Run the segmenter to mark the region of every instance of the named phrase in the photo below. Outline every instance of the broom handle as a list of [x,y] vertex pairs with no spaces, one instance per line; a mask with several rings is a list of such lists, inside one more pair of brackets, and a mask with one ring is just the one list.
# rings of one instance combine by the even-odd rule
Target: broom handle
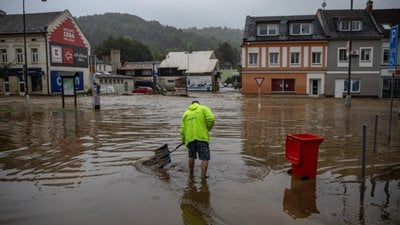
[[184,145],[184,143],[180,143],[182,144],[179,144],[176,148],[169,152],[170,153],[174,152],[176,150],[183,145]]

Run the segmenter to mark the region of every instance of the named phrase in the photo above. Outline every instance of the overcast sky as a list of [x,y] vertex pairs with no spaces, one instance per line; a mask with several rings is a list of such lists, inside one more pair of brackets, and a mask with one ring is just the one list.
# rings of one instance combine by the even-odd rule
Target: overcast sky
[[[323,0],[47,0],[47,2],[41,2],[41,0],[25,0],[25,9],[26,13],[69,10],[73,16],[77,17],[86,15],[101,14],[108,12],[112,12],[127,13],[136,15],[146,20],[155,20],[164,25],[168,25],[180,28],[196,27],[200,28],[207,27],[218,26],[243,29],[246,15],[255,16],[296,15],[315,14],[316,10],[322,7]],[[22,4],[23,0],[0,0],[0,9],[10,14],[22,14]],[[325,9],[349,9],[351,4],[351,0],[325,0],[327,5]],[[374,0],[374,8],[378,9],[387,8],[400,8],[400,0]],[[366,4],[367,0],[354,0],[354,9],[364,9]]]

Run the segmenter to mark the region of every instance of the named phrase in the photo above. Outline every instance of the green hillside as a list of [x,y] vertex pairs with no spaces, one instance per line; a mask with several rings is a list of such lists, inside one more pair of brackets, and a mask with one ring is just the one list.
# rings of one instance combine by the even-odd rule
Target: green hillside
[[243,36],[243,31],[239,29],[232,29],[224,27],[215,27],[199,29],[195,28],[185,29],[179,29],[172,26],[163,25],[156,21],[147,21],[135,15],[116,13],[105,13],[107,14],[84,16],[75,18],[81,29],[91,44],[92,49],[111,36],[118,37],[128,37],[141,42],[149,47],[153,53],[164,55],[170,51],[186,51],[188,47],[192,50],[204,50],[217,49],[222,43],[226,42],[238,50]]

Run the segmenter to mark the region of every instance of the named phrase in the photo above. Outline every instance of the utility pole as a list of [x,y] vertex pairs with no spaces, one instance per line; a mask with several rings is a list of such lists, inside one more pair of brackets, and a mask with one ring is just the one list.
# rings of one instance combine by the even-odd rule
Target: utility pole
[[352,33],[353,27],[352,29],[353,19],[352,20],[353,12],[353,0],[351,0],[350,20],[350,37],[348,51],[349,52],[348,57],[348,77],[347,90],[346,101],[346,105],[347,107],[351,107],[351,78],[352,52]]
[[26,24],[25,5],[25,0],[23,0],[23,27],[24,45],[24,55],[23,74],[23,78],[25,81],[25,90],[26,104],[27,104],[31,103],[29,101],[28,80],[28,76],[27,59],[27,45],[26,41],[27,37],[26,30]]

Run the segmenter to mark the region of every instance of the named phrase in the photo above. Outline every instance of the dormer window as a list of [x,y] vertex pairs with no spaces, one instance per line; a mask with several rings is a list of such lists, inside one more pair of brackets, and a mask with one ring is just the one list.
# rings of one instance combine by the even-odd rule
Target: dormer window
[[382,27],[386,30],[390,30],[391,29],[391,25],[389,24],[382,24]]
[[259,24],[257,27],[257,32],[258,36],[277,36],[279,34],[278,31],[278,24]]
[[[339,30],[342,31],[350,31],[350,22],[349,20],[347,21],[340,21],[339,24]],[[352,31],[361,31],[362,29],[362,25],[361,21],[359,21],[355,20],[357,21],[352,21]]]
[[290,25],[290,34],[293,35],[311,35],[312,33],[312,24],[310,23],[294,23]]

